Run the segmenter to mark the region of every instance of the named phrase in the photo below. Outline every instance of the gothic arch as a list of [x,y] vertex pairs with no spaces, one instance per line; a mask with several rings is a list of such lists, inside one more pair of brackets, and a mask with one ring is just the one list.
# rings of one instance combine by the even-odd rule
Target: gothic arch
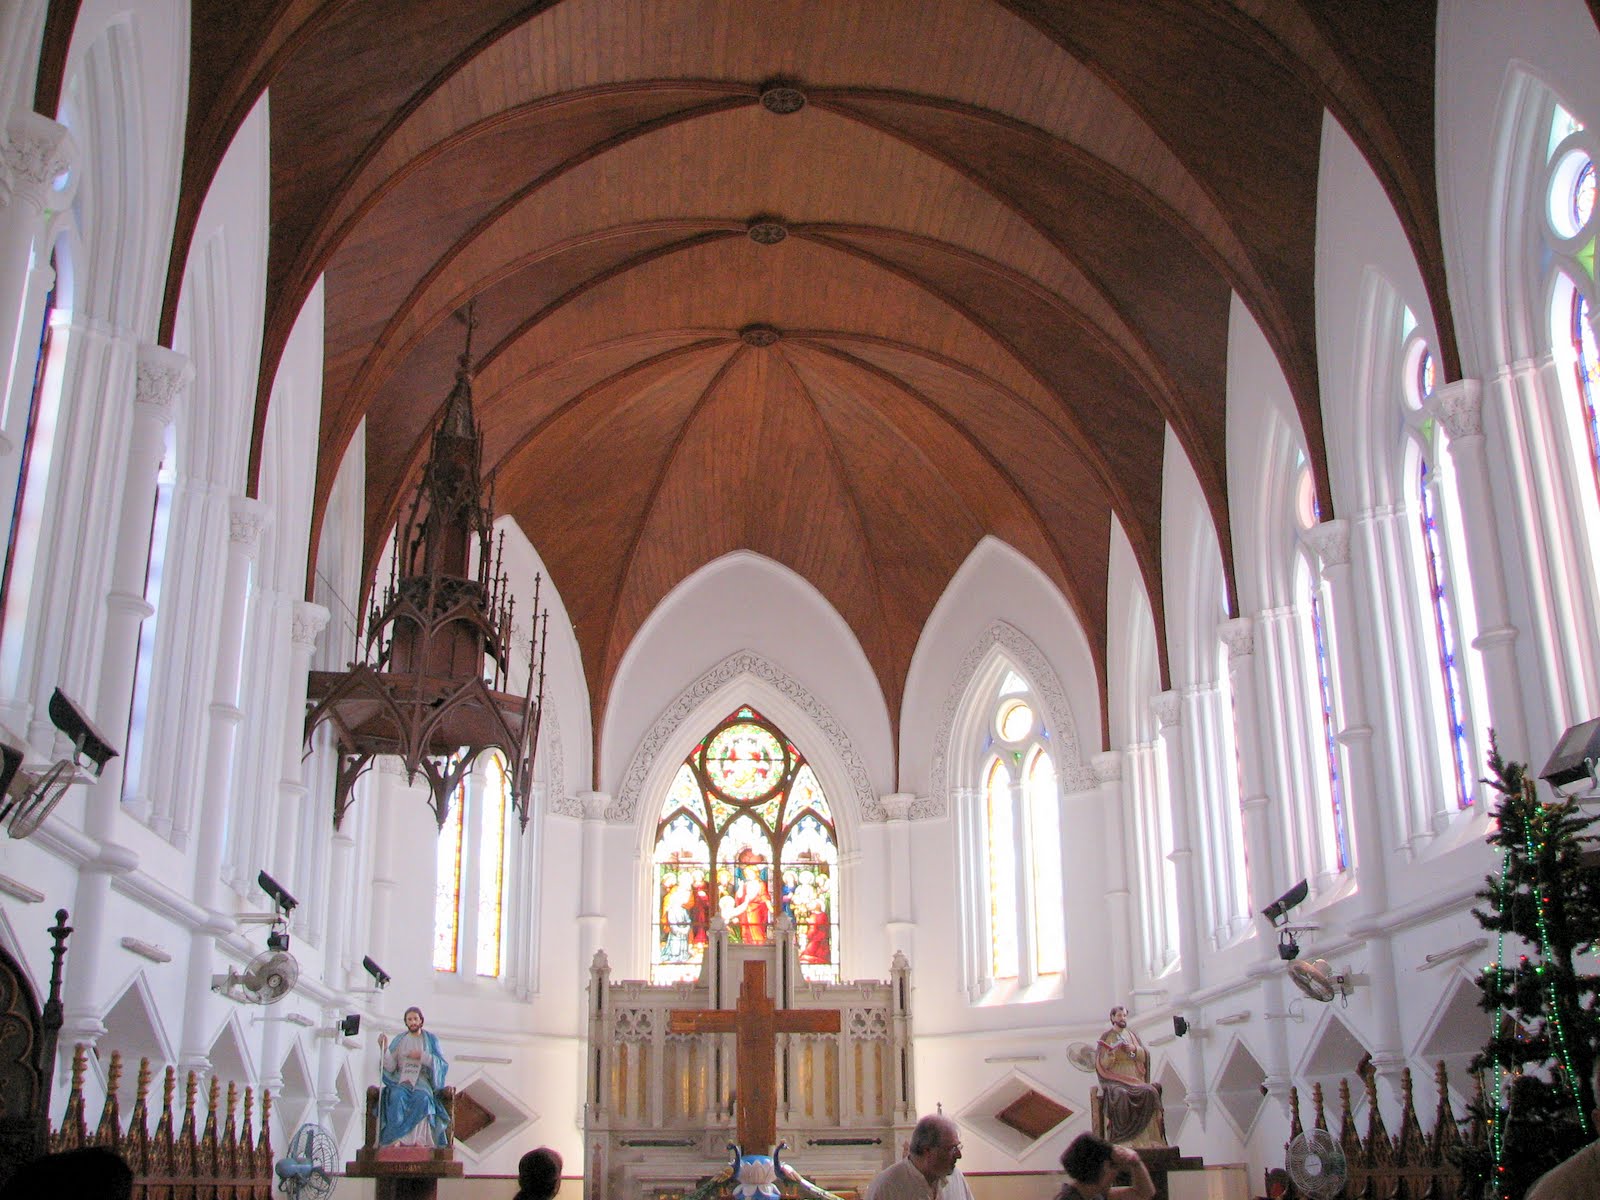
[[[652,724],[635,751],[618,792],[606,812],[606,821],[623,824],[638,821],[641,838],[652,836],[656,814],[652,811],[640,812],[642,798],[660,795],[699,736],[740,702],[750,704],[786,731],[805,751],[834,807],[843,834],[858,822],[881,822],[886,818],[863,761],[845,730],[823,703],[783,669],[752,650],[741,650],[725,658],[686,687]],[[841,802],[853,795],[855,804]]]
[[1018,666],[1043,699],[1050,728],[1055,731],[1059,776],[1063,792],[1089,791],[1098,785],[1091,769],[1084,763],[1067,696],[1052,666],[1032,640],[1005,621],[994,621],[962,660],[943,707],[930,770],[930,795],[920,798],[912,805],[911,817],[938,817],[946,815],[955,779],[976,778],[976,763],[971,760],[976,725],[986,719],[974,701],[995,678],[1005,661]]

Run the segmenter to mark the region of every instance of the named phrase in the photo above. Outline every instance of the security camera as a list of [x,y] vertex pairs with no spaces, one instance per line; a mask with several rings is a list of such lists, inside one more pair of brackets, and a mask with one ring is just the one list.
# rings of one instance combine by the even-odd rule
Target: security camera
[[290,936],[280,928],[275,928],[269,934],[266,940],[267,949],[274,952],[287,952],[290,945]]
[[1172,1019],[1175,1037],[1182,1038],[1188,1034],[1190,1027],[1186,1018],[1179,1014],[1174,1014]]
[[288,915],[297,906],[298,902],[292,894],[263,870],[258,873],[258,885],[274,902],[284,915]]
[[359,1014],[348,1014],[334,1026],[342,1037],[354,1037],[359,1033],[361,1018]]
[[119,753],[111,744],[92,724],[73,701],[58,686],[53,693],[48,705],[48,714],[58,730],[74,743],[76,758],[86,758],[92,765],[93,773],[98,777],[108,761]]
[[1289,961],[1298,957],[1301,948],[1298,941],[1291,930],[1285,928],[1280,933],[1278,948],[1278,954],[1281,960]]
[[369,956],[364,956],[362,962],[363,967],[373,979],[377,988],[382,990],[390,981],[390,976]]
[[1570,727],[1561,737],[1539,777],[1547,782],[1562,796],[1572,796],[1590,791],[1596,785],[1596,766],[1600,756],[1600,718],[1595,718]]
[[1309,891],[1307,880],[1303,879],[1276,900],[1262,909],[1262,914],[1275,927],[1285,922],[1290,911],[1306,899]]

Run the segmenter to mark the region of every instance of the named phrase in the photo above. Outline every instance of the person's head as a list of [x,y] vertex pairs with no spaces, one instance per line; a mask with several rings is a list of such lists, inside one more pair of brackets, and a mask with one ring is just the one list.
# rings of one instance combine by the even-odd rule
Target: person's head
[[404,1022],[407,1030],[412,1033],[420,1032],[425,1022],[424,1014],[419,1007],[411,1006],[406,1009],[403,1015]]
[[519,1161],[518,1170],[519,1191],[516,1200],[546,1200],[556,1194],[560,1187],[563,1162],[561,1156],[551,1148],[541,1146],[524,1154]]
[[950,1176],[961,1156],[961,1144],[958,1131],[953,1121],[941,1115],[927,1115],[919,1120],[913,1130],[908,1149],[908,1157],[921,1173],[931,1181]]
[[0,1190],[0,1200],[20,1200],[43,1196],[72,1197],[76,1200],[128,1200],[133,1190],[133,1174],[126,1162],[117,1153],[102,1147],[86,1147],[47,1155],[23,1165]]
[[1097,1187],[1109,1183],[1108,1173],[1114,1177],[1113,1148],[1110,1142],[1087,1132],[1078,1136],[1068,1147],[1061,1157],[1061,1165],[1068,1176],[1075,1182],[1084,1186]]
[[1120,1029],[1126,1027],[1128,1019],[1127,1009],[1121,1005],[1116,1005],[1109,1011],[1108,1018],[1112,1025]]

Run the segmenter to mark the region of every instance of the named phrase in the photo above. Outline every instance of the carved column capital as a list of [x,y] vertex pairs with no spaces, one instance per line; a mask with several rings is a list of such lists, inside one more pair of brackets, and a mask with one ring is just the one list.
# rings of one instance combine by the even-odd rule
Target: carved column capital
[[1219,636],[1228,649],[1230,661],[1252,655],[1255,649],[1253,620],[1248,617],[1240,617],[1221,622],[1218,627]]
[[70,133],[64,125],[31,111],[15,111],[8,118],[0,146],[0,178],[5,184],[4,195],[5,205],[19,200],[42,214],[48,207],[60,212],[70,202],[76,179],[69,179],[68,185],[53,197],[49,194],[55,182],[77,163],[78,149]]
[[330,618],[330,612],[327,608],[311,602],[301,601],[296,604],[291,617],[291,637],[296,647],[310,649],[314,647],[317,638],[326,626]]
[[1452,440],[1483,435],[1482,410],[1482,386],[1479,381],[1465,379],[1438,387],[1431,398],[1429,408],[1444,427]]
[[1123,754],[1121,750],[1107,750],[1091,756],[1090,766],[1096,780],[1101,785],[1120,782],[1122,778]]
[[1348,521],[1341,519],[1331,519],[1314,526],[1302,535],[1306,542],[1319,559],[1324,573],[1333,567],[1345,566],[1350,563],[1350,526]]
[[606,792],[587,790],[578,792],[576,799],[582,807],[584,819],[592,821],[601,821],[605,819],[612,800],[612,795]]
[[908,820],[911,815],[912,806],[916,800],[916,796],[911,793],[891,793],[880,797],[886,820],[891,822]]
[[253,559],[259,548],[260,535],[273,518],[269,505],[252,498],[235,496],[229,500],[230,542]]
[[1151,709],[1163,730],[1175,727],[1179,724],[1181,712],[1181,697],[1178,692],[1169,690],[1155,695],[1150,701]]
[[172,422],[175,399],[194,377],[194,367],[187,357],[162,346],[140,344],[137,353],[136,388],[135,401],[164,424]]

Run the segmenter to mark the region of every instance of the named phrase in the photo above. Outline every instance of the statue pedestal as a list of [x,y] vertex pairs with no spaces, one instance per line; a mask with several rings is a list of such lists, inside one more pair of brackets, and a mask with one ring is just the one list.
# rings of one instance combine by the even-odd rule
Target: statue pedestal
[[376,1200],[435,1200],[439,1179],[458,1178],[464,1174],[463,1164],[454,1160],[450,1148],[430,1149],[423,1147],[390,1147],[375,1149],[364,1147],[358,1149],[355,1161],[346,1164],[345,1176],[375,1179]]

